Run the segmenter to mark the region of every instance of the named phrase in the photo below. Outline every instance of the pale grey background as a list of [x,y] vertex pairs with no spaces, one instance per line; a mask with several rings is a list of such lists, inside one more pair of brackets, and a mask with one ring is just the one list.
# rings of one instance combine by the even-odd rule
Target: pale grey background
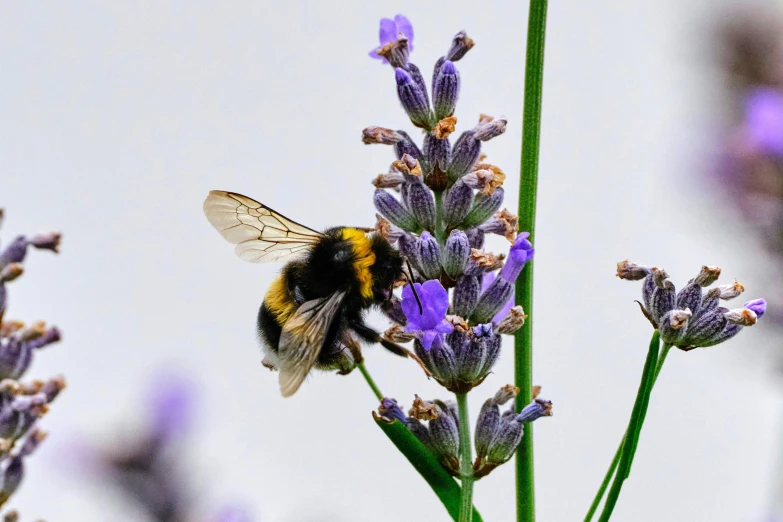
[[[76,475],[60,453],[82,435],[106,444],[130,436],[145,412],[146,383],[161,366],[182,367],[203,385],[200,419],[186,445],[203,521],[221,504],[237,501],[254,511],[258,521],[448,520],[436,498],[370,420],[375,401],[360,377],[315,376],[292,400],[280,399],[275,376],[261,368],[254,327],[255,311],[277,267],[242,263],[203,218],[200,204],[210,188],[244,192],[313,227],[373,223],[370,178],[387,168],[392,151],[360,144],[360,130],[371,124],[408,128],[395,97],[392,71],[365,56],[376,43],[378,18],[405,12],[416,26],[414,61],[427,71],[458,29],[465,28],[478,44],[459,65],[463,80],[459,127],[472,126],[480,112],[509,116],[508,133],[485,147],[491,161],[509,172],[508,194],[517,190],[526,13],[525,2],[374,3],[366,2],[4,2],[0,3],[0,202],[8,212],[2,235],[56,228],[65,231],[61,256],[33,252],[27,264],[28,274],[12,286],[11,318],[48,319],[64,329],[64,342],[37,357],[32,376],[66,373],[70,386],[43,423],[53,436],[30,463],[29,476],[13,503],[27,518],[53,521],[138,521],[139,514],[96,485]],[[750,235],[698,180],[698,153],[712,137],[705,123],[712,103],[720,99],[719,74],[702,61],[708,21],[721,4],[714,2],[604,2],[552,2],[549,15],[536,269],[535,380],[555,403],[556,416],[536,423],[538,518],[544,522],[581,520],[614,451],[631,408],[651,329],[634,305],[640,287],[614,278],[614,263],[626,257],[666,267],[680,285],[706,263],[722,265],[725,279],[741,278],[751,298],[762,295],[772,270]],[[777,331],[763,322],[728,345],[687,354],[672,353],[654,395],[632,474],[615,513],[617,521],[760,521],[770,502],[780,396],[770,360],[759,355],[776,347]],[[368,364],[384,391],[409,406],[414,392],[429,398],[443,394],[414,365],[375,349],[366,349]],[[513,466],[505,466],[477,484],[476,502],[488,522],[513,518]],[[489,394],[513,378],[509,348],[494,373],[470,398],[474,413]]]

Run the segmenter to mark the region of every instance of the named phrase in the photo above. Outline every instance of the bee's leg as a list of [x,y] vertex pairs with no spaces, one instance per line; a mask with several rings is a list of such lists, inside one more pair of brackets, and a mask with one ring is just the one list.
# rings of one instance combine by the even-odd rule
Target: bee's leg
[[378,332],[359,321],[349,323],[350,328],[361,338],[369,342],[381,344],[385,348],[398,356],[410,358],[417,362],[424,371],[428,378],[431,374],[418,356],[410,350],[400,345],[382,337]]
[[345,330],[342,340],[343,346],[348,349],[351,354],[354,363],[348,368],[341,369],[337,374],[346,375],[352,372],[354,368],[364,361],[359,342]]

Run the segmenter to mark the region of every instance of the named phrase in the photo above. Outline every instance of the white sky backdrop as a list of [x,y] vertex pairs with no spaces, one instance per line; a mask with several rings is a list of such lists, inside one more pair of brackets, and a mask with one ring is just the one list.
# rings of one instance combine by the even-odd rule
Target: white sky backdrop
[[[509,207],[514,209],[520,146],[526,2],[454,2],[448,4],[341,2],[8,2],[0,2],[0,203],[8,213],[2,236],[60,228],[65,233],[61,256],[32,251],[25,276],[11,287],[10,318],[47,319],[64,329],[64,342],[37,356],[31,377],[65,372],[70,386],[43,423],[53,436],[30,462],[28,478],[13,503],[31,521],[138,521],[140,515],[112,494],[68,472],[59,453],[81,434],[107,444],[131,435],[144,416],[147,382],[160,367],[180,367],[202,385],[200,419],[185,444],[203,521],[219,505],[235,501],[251,509],[259,522],[447,520],[445,512],[420,478],[373,424],[369,413],[377,404],[360,376],[317,375],[290,401],[279,397],[276,377],[262,368],[255,336],[255,312],[277,267],[242,263],[205,220],[200,207],[208,189],[241,191],[312,227],[373,223],[371,177],[386,170],[393,151],[360,144],[360,129],[369,125],[410,128],[396,100],[392,71],[365,55],[376,43],[379,17],[408,14],[416,31],[413,59],[426,74],[457,30],[465,28],[478,44],[458,65],[463,79],[459,128],[471,127],[481,112],[509,117],[508,133],[485,146],[490,161],[506,169]],[[747,232],[704,190],[695,153],[708,141],[707,108],[719,95],[719,76],[701,60],[715,2],[552,2],[547,43],[536,270],[535,378],[555,404],[555,417],[536,423],[537,504],[540,521],[581,520],[608,465],[632,406],[651,329],[633,303],[641,288],[614,278],[614,263],[626,257],[668,268],[679,287],[705,263],[723,266],[725,281],[741,277],[750,297],[763,296],[770,267]],[[633,471],[616,510],[617,521],[758,521],[769,504],[780,399],[771,362],[757,355],[775,346],[777,331],[763,322],[729,344],[703,352],[672,353],[653,397]],[[366,350],[368,365],[382,389],[408,407],[415,392],[430,399],[445,394],[414,365],[375,348]],[[513,464],[478,482],[475,501],[488,522],[513,519]],[[513,376],[509,341],[495,372],[470,398],[474,418],[482,401]]]

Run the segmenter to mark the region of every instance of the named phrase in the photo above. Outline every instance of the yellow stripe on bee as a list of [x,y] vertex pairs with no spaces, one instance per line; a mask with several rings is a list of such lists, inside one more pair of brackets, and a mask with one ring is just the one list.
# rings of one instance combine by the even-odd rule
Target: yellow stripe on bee
[[360,292],[363,297],[368,298],[373,298],[372,283],[372,276],[370,268],[376,261],[376,257],[371,247],[371,242],[364,232],[351,228],[343,228],[342,233],[343,239],[351,242],[354,256],[353,264],[357,279],[360,285]]
[[273,281],[268,290],[264,301],[266,305],[275,317],[278,324],[282,326],[286,323],[291,316],[295,313],[297,306],[290,293],[286,285],[285,279],[282,275],[278,275]]

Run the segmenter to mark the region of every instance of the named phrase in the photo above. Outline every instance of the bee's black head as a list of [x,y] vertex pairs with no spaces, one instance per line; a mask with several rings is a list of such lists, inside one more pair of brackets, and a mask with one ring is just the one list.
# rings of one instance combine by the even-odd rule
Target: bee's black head
[[390,297],[390,292],[395,281],[402,277],[403,271],[403,261],[399,252],[391,246],[385,238],[379,235],[374,235],[372,239],[372,249],[375,256],[375,262],[371,268],[373,277],[373,292],[375,301],[384,301]]

